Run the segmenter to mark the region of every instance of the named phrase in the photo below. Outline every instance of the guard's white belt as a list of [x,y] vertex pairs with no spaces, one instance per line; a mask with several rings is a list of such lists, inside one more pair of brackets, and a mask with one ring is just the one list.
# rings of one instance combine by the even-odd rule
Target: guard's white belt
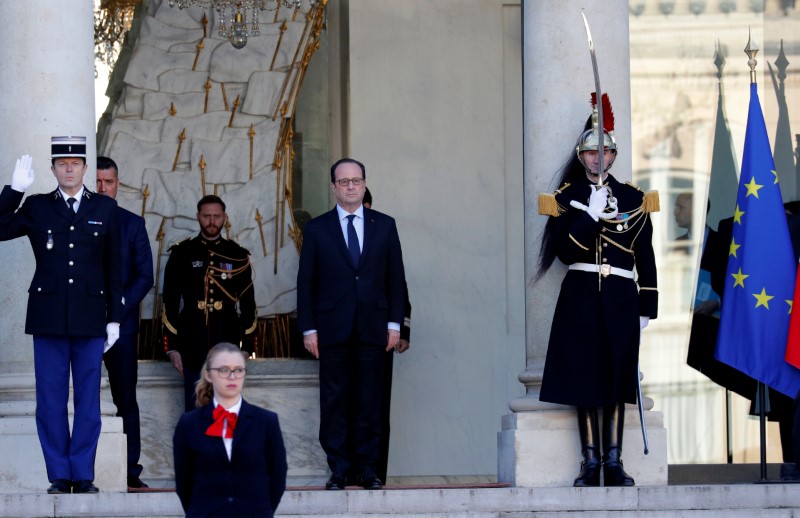
[[603,277],[607,277],[609,275],[615,275],[630,279],[634,279],[634,272],[631,270],[627,270],[615,267],[605,264],[601,265],[586,263],[574,263],[569,266],[569,270],[575,270],[598,273],[599,272]]

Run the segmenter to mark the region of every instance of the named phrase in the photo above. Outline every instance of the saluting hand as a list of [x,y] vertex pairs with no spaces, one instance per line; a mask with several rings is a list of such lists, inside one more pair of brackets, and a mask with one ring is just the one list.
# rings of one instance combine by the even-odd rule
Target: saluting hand
[[11,188],[18,192],[25,192],[32,184],[34,180],[34,172],[31,167],[32,163],[32,157],[26,154],[17,159],[11,182]]

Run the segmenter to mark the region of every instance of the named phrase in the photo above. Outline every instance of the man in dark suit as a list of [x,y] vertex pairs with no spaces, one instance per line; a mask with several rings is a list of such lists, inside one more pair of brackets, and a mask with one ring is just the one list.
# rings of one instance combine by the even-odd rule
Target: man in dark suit
[[[117,410],[117,416],[123,418],[123,429],[127,439],[127,485],[131,488],[144,488],[148,487],[140,478],[143,467],[139,464],[141,450],[139,409],[136,397],[136,388],[138,376],[138,356],[137,352],[140,304],[152,287],[154,282],[152,255],[144,218],[118,206],[121,240],[121,270],[123,291],[126,302],[126,307],[120,329],[120,337],[116,345],[103,355],[113,400]],[[97,156],[97,192],[116,200],[119,184],[119,174],[117,164],[110,158]]]
[[[85,137],[52,137],[52,170],[59,187],[50,193],[29,196],[19,208],[24,192],[34,181],[30,155],[18,159],[10,186],[5,186],[0,194],[0,241],[28,235],[36,261],[36,268],[29,290],[25,333],[33,335],[36,388],[36,424],[50,482],[48,493],[98,493],[98,488],[93,484],[95,455],[101,428],[100,387],[102,352],[117,341],[124,308],[121,279],[118,210],[115,200],[92,193],[81,183],[87,170]],[[69,428],[68,411],[70,369],[73,381],[74,415],[72,435]]]
[[346,157],[331,166],[331,188],[337,201],[334,209],[310,221],[305,229],[298,271],[297,292],[298,327],[303,331],[305,348],[320,360],[320,442],[332,473],[326,489],[344,489],[347,474],[353,465],[359,472],[359,484],[366,489],[379,489],[383,486],[375,473],[381,431],[380,420],[385,353],[398,345],[404,312],[404,272],[400,242],[394,218],[363,207],[366,177],[364,165]]

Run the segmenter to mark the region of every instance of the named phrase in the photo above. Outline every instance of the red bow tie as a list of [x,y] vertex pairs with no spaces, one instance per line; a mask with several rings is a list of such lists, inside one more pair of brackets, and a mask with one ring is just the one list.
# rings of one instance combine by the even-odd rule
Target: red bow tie
[[227,429],[225,435],[226,438],[233,438],[233,434],[235,429],[238,417],[237,413],[230,412],[220,405],[217,405],[213,412],[214,423],[206,429],[205,434],[209,436],[222,437],[223,427],[223,422],[227,420]]

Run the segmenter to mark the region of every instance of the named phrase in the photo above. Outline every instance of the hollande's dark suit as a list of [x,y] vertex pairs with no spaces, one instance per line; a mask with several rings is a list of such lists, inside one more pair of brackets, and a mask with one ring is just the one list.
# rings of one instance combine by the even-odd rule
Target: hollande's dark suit
[[[373,468],[377,459],[380,430],[380,406],[388,322],[402,323],[404,312],[404,273],[400,243],[394,218],[364,207],[364,239],[359,266],[355,266],[348,251],[338,214],[336,208],[308,222],[305,230],[299,265],[297,287],[298,326],[302,331],[317,330],[320,360],[320,405],[321,409],[320,442],[327,455],[330,468],[335,473],[343,474],[352,466]],[[355,459],[348,451],[348,435],[355,446]]]
[[[113,199],[84,190],[77,214],[69,207],[59,191],[29,196],[18,210],[23,194],[6,186],[0,194],[0,241],[27,235],[36,260],[36,268],[29,290],[25,332],[34,335],[34,360],[37,400],[36,421],[49,479],[93,480],[95,454],[100,431],[99,390],[103,344],[107,322],[122,322],[123,306],[120,267],[120,248],[117,204]],[[70,367],[72,371],[75,413],[74,426],[70,437],[67,409]]]
[[243,400],[234,433],[230,461],[221,437],[205,436],[205,431],[213,422],[213,404],[209,404],[181,415],[173,437],[176,490],[187,517],[273,517],[286,487],[287,463],[286,454],[277,414],[250,404]]
[[142,466],[138,464],[141,449],[139,408],[136,397],[136,389],[138,374],[138,365],[137,342],[139,326],[139,312],[140,304],[153,286],[154,280],[152,255],[150,245],[143,218],[119,206],[121,253],[120,259],[123,291],[126,303],[123,319],[120,328],[120,338],[110,350],[104,354],[104,362],[107,368],[110,387],[117,414],[123,421],[123,429],[127,439],[128,477],[137,477],[141,474]]

